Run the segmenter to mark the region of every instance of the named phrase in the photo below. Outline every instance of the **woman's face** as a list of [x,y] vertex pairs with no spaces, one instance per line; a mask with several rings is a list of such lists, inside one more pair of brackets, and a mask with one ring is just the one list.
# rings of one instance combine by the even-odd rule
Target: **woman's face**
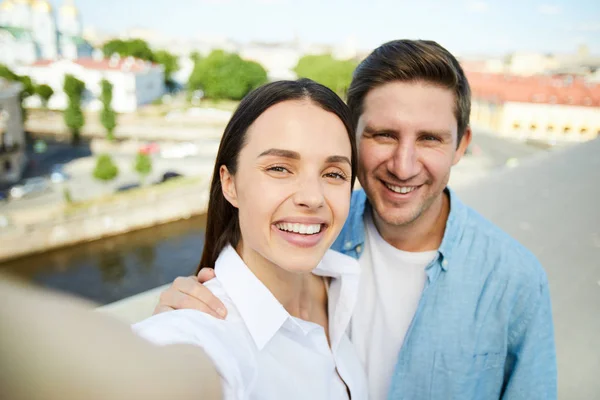
[[246,142],[238,157],[238,167],[235,176],[231,176],[225,167],[221,166],[221,178],[224,195],[230,203],[239,209],[239,219],[242,241],[238,249],[243,260],[250,266],[267,261],[290,272],[308,272],[315,268],[340,231],[348,215],[351,189],[351,146],[345,126],[338,117],[307,100],[294,100],[276,104],[260,115],[247,131]]

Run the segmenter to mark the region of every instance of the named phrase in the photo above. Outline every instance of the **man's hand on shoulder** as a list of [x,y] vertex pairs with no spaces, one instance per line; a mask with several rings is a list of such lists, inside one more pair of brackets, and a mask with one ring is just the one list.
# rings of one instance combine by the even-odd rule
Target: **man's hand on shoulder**
[[154,310],[153,315],[168,311],[180,309],[194,309],[211,315],[222,320],[226,317],[227,313],[226,309],[222,302],[207,288],[202,284],[215,277],[214,269],[208,268],[204,268],[198,274],[198,276],[180,277],[176,278],[169,288],[161,293],[158,304]]

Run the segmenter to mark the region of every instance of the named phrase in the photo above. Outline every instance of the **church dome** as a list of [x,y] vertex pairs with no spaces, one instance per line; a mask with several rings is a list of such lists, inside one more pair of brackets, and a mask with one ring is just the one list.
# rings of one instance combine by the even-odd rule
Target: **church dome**
[[63,16],[64,15],[73,17],[78,15],[78,10],[77,8],[74,4],[73,0],[66,0],[62,7],[61,5],[60,12]]
[[52,11],[52,8],[50,4],[47,0],[38,0],[33,3],[32,7],[34,11],[48,13]]
[[8,11],[13,9],[14,7],[14,5],[12,1],[10,0],[6,0],[0,4],[0,10],[3,11]]

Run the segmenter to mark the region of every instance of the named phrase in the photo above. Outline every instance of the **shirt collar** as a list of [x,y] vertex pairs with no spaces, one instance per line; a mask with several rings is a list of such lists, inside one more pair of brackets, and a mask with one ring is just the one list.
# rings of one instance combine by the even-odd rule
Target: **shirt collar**
[[467,209],[453,190],[447,187],[445,191],[448,194],[450,203],[450,210],[446,224],[444,235],[439,250],[440,255],[442,258],[441,267],[446,272],[457,244],[463,232],[466,219],[468,214]]
[[[215,274],[238,311],[258,349],[261,350],[282,327],[291,316],[262,282],[252,273],[232,246],[228,245],[220,254],[215,264]],[[347,328],[358,290],[358,279],[359,271],[357,262],[351,258],[329,250],[312,273],[317,275],[333,278],[328,293],[328,300],[329,322],[333,349]]]
[[[339,249],[346,251],[354,248],[365,243],[365,229],[363,217],[365,212],[369,209],[367,196],[364,190],[362,189],[353,192],[351,203],[351,211],[347,221],[342,231],[333,247]],[[468,214],[467,209],[453,190],[447,187],[445,191],[448,194],[450,202],[450,212],[448,217],[442,242],[438,250],[442,258],[441,263],[442,269],[446,271],[451,259],[454,248],[461,236],[463,231],[465,222]]]
[[368,201],[364,189],[360,189],[353,191],[351,199],[350,212],[342,230],[332,247],[334,249],[346,252],[359,246],[364,244],[365,240],[365,228],[363,218]]

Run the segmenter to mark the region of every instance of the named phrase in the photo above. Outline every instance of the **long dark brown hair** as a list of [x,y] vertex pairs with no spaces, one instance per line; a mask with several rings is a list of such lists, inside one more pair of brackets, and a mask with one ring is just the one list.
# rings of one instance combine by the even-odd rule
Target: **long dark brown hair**
[[231,175],[236,175],[238,155],[245,144],[247,130],[257,118],[269,108],[281,102],[293,100],[309,100],[323,109],[336,115],[345,125],[351,145],[351,157],[352,167],[351,188],[354,183],[357,170],[356,156],[357,152],[356,141],[350,111],[344,102],[330,89],[309,79],[301,79],[296,81],[279,81],[267,84],[249,93],[240,103],[226,127],[219,146],[212,178],[207,215],[207,222],[204,247],[202,257],[196,273],[201,269],[206,267],[213,268],[218,257],[223,248],[229,244],[236,247],[241,237],[238,215],[238,209],[231,205],[224,197],[220,178],[220,167],[225,165]]

